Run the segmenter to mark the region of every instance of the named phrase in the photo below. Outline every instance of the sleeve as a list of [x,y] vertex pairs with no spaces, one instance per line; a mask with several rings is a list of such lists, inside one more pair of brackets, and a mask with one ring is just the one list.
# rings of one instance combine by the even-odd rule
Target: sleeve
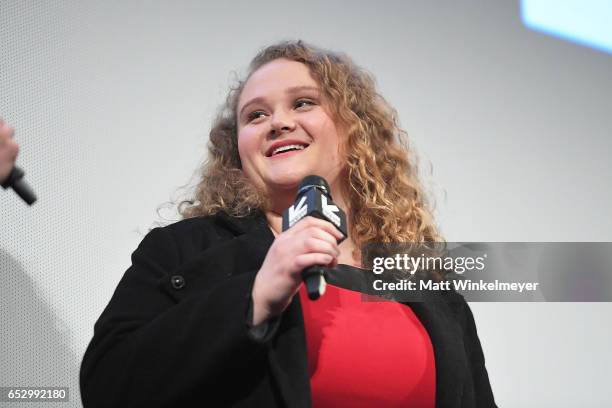
[[482,348],[478,336],[473,314],[467,302],[463,299],[462,303],[463,312],[464,342],[470,363],[471,371],[472,376],[476,403],[476,407],[481,408],[496,408],[497,406],[495,402],[488,375],[485,365],[485,360]]
[[254,314],[253,306],[254,308],[252,297],[249,302],[249,306],[247,316],[247,324],[249,328],[249,335],[254,341],[266,343],[273,337],[278,330],[280,323],[280,316],[274,316],[264,321],[257,325],[253,325],[253,312]]
[[205,287],[198,288],[198,292],[178,301],[163,290],[160,282],[168,280],[181,265],[180,251],[170,231],[165,228],[156,228],[147,235],[132,255],[132,264],[125,273],[106,308],[94,326],[94,334],[82,360],[80,375],[81,396],[84,407],[146,406],[151,407],[190,405],[194,401],[215,401],[220,405],[227,396],[227,384],[254,384],[263,374],[267,343],[275,333],[269,331],[262,336],[253,336],[248,315],[255,272],[226,275]]

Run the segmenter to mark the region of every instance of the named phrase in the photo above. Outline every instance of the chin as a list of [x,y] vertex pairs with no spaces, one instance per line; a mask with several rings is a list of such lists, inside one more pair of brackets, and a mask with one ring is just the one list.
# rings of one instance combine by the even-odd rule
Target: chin
[[297,188],[302,180],[311,173],[306,174],[302,172],[291,172],[293,173],[280,175],[275,177],[271,177],[266,184],[270,186],[272,189],[281,190],[292,190]]

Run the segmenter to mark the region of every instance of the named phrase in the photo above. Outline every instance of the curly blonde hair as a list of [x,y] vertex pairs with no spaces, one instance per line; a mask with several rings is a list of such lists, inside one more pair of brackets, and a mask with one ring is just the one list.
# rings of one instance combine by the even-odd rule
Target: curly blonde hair
[[267,47],[258,53],[250,65],[247,77],[231,88],[225,103],[219,111],[209,135],[208,156],[202,167],[201,180],[196,187],[194,199],[180,202],[179,214],[184,218],[214,214],[223,211],[233,216],[246,216],[257,210],[265,210],[268,202],[264,192],[255,187],[243,174],[238,149],[237,107],[239,98],[246,82],[253,73],[268,62],[282,58],[305,64],[329,101],[333,116],[347,131],[345,185],[344,197],[350,205],[349,214],[351,238],[356,245],[372,242],[437,242],[441,240],[417,174],[417,165],[411,157],[406,132],[399,127],[397,113],[377,91],[373,77],[357,65],[345,54],[322,49],[300,41],[286,41]]

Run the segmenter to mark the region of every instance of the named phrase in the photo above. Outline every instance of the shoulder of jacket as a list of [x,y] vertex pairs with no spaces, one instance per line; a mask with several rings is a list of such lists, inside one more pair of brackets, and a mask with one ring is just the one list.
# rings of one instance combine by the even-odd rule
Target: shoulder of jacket
[[216,223],[217,215],[215,215],[193,217],[180,220],[171,224],[160,227],[160,229],[177,236],[181,236],[206,233],[207,232],[211,232],[217,229]]
[[265,217],[262,213],[256,212],[249,216],[243,217],[234,217],[222,212],[211,215],[194,217],[181,220],[165,226],[154,228],[150,231],[150,234],[161,235],[176,242],[178,246],[188,245],[196,247],[193,249],[201,248],[201,245],[209,245],[220,240],[232,239],[249,231],[253,228],[265,222]]

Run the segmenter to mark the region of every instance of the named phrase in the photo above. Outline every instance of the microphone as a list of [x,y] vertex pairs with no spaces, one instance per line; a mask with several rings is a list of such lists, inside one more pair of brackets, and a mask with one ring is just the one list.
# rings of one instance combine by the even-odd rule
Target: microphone
[[37,199],[36,195],[27,183],[23,179],[24,174],[25,174],[23,170],[16,166],[14,166],[11,171],[7,178],[1,185],[4,189],[8,189],[10,186],[28,205],[32,205]]
[[[298,188],[296,199],[293,205],[283,212],[283,219],[282,228],[284,232],[306,216],[312,216],[330,222],[343,234],[343,238],[338,241],[342,242],[347,236],[346,214],[332,202],[330,190],[328,183],[321,176],[311,175],[304,178]],[[302,276],[308,295],[311,300],[316,300],[325,292],[326,284],[324,267],[319,265],[314,265],[307,268],[302,272]]]

